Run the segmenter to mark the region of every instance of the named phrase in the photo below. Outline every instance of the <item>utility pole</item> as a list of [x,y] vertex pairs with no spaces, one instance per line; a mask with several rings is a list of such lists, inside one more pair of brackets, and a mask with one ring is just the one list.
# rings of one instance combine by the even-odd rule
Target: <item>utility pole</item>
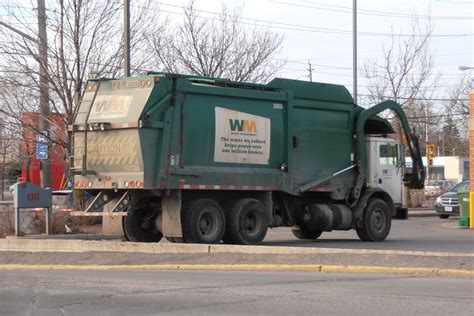
[[356,105],[358,101],[357,88],[357,0],[353,0],[353,94],[354,102]]
[[309,73],[308,76],[311,83],[312,81],[312,72],[314,69],[312,67],[310,60],[308,60],[308,69],[307,69]]
[[129,78],[130,74],[130,0],[124,0],[124,76]]
[[[41,133],[47,133],[46,138],[51,137],[49,126],[49,91],[47,73],[48,60],[47,47],[46,11],[45,4],[45,0],[38,0],[38,30],[39,72],[39,85],[40,93],[39,106],[40,114],[39,129]],[[49,150],[49,146],[47,145],[48,150],[46,159],[42,159],[41,162],[42,167],[40,172],[41,178],[41,186],[44,188],[51,187],[51,170]]]
[[429,144],[428,125],[428,121],[427,123],[428,117],[428,104],[429,103],[425,102],[425,141],[426,147],[425,151],[426,155],[426,179],[428,183],[430,179],[430,174],[429,155]]

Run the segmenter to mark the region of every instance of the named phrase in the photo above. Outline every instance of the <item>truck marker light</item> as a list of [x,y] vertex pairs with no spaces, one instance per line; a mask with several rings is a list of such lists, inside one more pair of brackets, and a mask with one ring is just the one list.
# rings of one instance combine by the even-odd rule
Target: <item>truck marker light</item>
[[136,183],[136,187],[139,188],[143,187],[143,183],[141,181],[137,181]]
[[135,186],[135,182],[134,181],[130,181],[129,186],[132,188],[136,187]]
[[129,182],[127,181],[125,181],[124,184],[125,187],[129,187]]
[[86,188],[88,185],[89,184],[85,181],[83,181],[81,186],[84,188]]
[[79,181],[75,183],[75,187],[78,188],[82,187],[81,186],[81,182]]
[[100,123],[100,130],[103,131],[105,130],[105,126],[104,123]]
[[90,182],[89,180],[88,187],[91,188],[93,184],[91,181]]

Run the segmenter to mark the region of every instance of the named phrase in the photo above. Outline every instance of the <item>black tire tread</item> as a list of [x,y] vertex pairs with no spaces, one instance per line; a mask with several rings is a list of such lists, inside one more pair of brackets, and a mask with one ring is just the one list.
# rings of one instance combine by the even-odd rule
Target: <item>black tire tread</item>
[[153,233],[145,230],[141,227],[141,223],[148,212],[146,208],[136,208],[130,207],[128,210],[127,215],[123,222],[123,227],[126,238],[130,241],[135,242],[158,242],[161,240],[162,236],[161,232]]
[[[370,198],[364,211],[363,215],[364,221],[364,226],[356,229],[357,234],[362,241],[373,242],[379,242],[385,240],[389,233],[390,232],[392,215],[388,206],[384,200],[377,198]],[[387,231],[382,235],[378,236],[373,232],[372,232],[370,228],[367,224],[373,208],[376,204],[380,204],[380,207],[385,211],[385,217],[387,221],[386,228]]]
[[[248,245],[261,243],[265,237],[267,233],[268,225],[266,219],[265,213],[265,209],[261,202],[255,199],[249,198],[244,198],[234,202],[230,210],[226,215],[226,231],[223,238],[224,243],[229,244],[233,244]],[[254,237],[245,236],[241,233],[240,228],[241,227],[240,218],[242,209],[250,203],[258,203],[259,209],[260,207],[263,224],[259,233]]]
[[[184,242],[189,243],[207,243],[212,244],[220,242],[224,233],[225,229],[225,218],[224,213],[220,205],[215,201],[211,199],[197,199],[186,203],[181,213],[181,222],[183,234],[183,238]],[[195,222],[199,219],[196,218],[201,210],[209,205],[218,211],[218,215],[221,219],[220,221],[221,223],[215,238],[208,240],[203,239],[199,234],[195,228],[196,227]]]

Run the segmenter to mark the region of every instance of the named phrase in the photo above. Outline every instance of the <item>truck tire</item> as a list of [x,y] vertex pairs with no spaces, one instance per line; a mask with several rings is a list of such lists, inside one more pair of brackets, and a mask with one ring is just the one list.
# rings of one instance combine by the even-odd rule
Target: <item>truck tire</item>
[[450,215],[444,214],[439,214],[439,218],[441,219],[445,219],[449,218]]
[[186,203],[181,213],[181,217],[183,236],[183,240],[187,243],[199,243],[214,244],[220,242],[223,236],[225,228],[225,218],[224,213],[219,203],[211,199],[197,199]]
[[300,239],[315,240],[319,238],[323,232],[322,230],[316,229],[310,229],[304,226],[301,226],[299,230],[292,230],[293,235],[297,238]]
[[226,217],[226,230],[223,239],[224,243],[231,244],[240,244],[244,245],[257,244],[263,241],[266,235],[268,227],[266,219],[265,208],[259,200],[249,198],[245,198],[236,201],[232,206]]
[[136,242],[158,242],[161,240],[162,236],[161,232],[156,228],[155,221],[158,213],[152,209],[146,208],[136,208],[130,207],[128,210],[127,215],[124,219],[123,223],[124,233],[126,237],[129,241]]
[[385,240],[389,233],[391,228],[391,219],[392,215],[390,209],[385,201],[377,198],[370,198],[364,211],[363,220],[363,227],[356,229],[357,234],[362,241],[379,242]]

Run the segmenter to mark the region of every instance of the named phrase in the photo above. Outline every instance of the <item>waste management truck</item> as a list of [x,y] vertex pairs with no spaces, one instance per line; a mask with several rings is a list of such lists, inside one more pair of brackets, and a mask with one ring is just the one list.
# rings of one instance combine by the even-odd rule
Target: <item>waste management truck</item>
[[[108,212],[120,212],[125,215],[122,222],[125,236],[129,241],[158,242],[163,237],[173,242],[204,243],[256,244],[264,239],[268,228],[286,226],[300,239],[316,239],[324,232],[355,229],[362,241],[384,241],[390,232],[392,216],[398,211],[403,211],[403,187],[422,188],[424,180],[423,167],[418,143],[399,104],[392,101],[386,101],[366,109],[356,105],[348,90],[344,86],[276,78],[267,84],[240,83],[222,79],[159,73],[149,73],[142,77],[88,80],[82,100],[69,127],[72,148],[71,171],[74,176],[74,190],[83,190],[93,197],[84,212],[97,212],[107,205]],[[389,122],[376,114],[389,109],[398,116],[413,163],[410,173],[404,172],[403,148],[387,135],[395,132]]]

